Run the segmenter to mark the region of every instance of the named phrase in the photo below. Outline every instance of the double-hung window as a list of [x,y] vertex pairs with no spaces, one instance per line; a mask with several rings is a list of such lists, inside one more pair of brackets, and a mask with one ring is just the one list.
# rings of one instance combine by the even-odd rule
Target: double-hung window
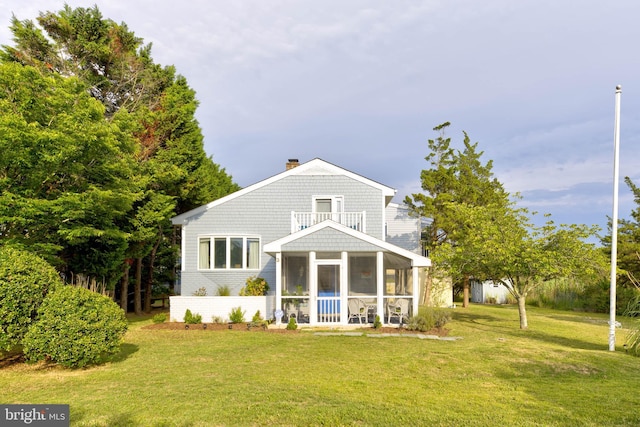
[[208,236],[199,238],[198,268],[202,270],[215,269],[260,269],[260,240],[258,237],[244,236]]

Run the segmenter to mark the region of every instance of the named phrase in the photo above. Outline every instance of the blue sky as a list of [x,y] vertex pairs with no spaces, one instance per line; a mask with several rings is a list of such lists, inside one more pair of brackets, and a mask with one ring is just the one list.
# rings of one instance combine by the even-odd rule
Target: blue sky
[[[426,165],[427,140],[438,136],[431,128],[445,121],[453,123],[448,132],[455,147],[460,148],[464,130],[494,164],[494,173],[510,192],[523,194],[521,204],[542,213],[550,213],[556,222],[605,225],[612,211],[614,101],[615,85],[622,84],[620,177],[629,176],[639,185],[640,57],[638,53],[640,2],[633,0],[600,1],[538,0],[347,1],[201,0],[179,2],[164,0],[67,1],[71,7],[98,5],[105,17],[124,23],[146,42],[152,42],[155,62],[175,66],[196,92],[200,103],[197,115],[205,137],[205,150],[243,187],[282,171],[288,157],[308,161],[316,156],[397,189],[396,203],[409,194],[420,191],[420,172]],[[61,9],[64,3],[47,0],[0,0],[0,44],[12,44],[8,28],[12,12],[20,19],[34,19],[40,11]],[[620,184],[620,216],[624,219],[635,206],[625,183]]]

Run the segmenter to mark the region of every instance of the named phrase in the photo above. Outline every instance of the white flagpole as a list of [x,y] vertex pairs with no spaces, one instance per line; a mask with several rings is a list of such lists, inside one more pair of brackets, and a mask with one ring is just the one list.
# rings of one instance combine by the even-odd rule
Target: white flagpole
[[610,318],[609,323],[610,327],[609,336],[609,351],[615,351],[616,305],[616,282],[617,260],[617,242],[618,220],[618,208],[619,154],[620,122],[620,108],[621,86],[617,84],[615,95],[615,110],[614,133],[614,172],[613,195],[612,232],[611,233],[611,266],[610,289]]

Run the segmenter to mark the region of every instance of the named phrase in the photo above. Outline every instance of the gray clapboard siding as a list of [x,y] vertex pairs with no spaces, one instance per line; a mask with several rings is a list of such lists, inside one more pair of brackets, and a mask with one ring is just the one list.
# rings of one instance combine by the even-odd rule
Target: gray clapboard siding
[[[198,245],[199,237],[211,235],[232,236],[256,236],[260,238],[261,246],[290,234],[291,228],[291,211],[306,212],[313,211],[313,196],[344,196],[344,211],[351,212],[366,211],[366,230],[368,234],[379,239],[384,239],[384,196],[381,190],[349,177],[340,175],[292,175],[259,187],[238,197],[232,197],[222,203],[189,217],[184,227],[184,269],[182,273],[182,295],[190,295],[202,286],[206,287],[208,295],[215,295],[218,286],[229,286],[233,294],[237,294],[249,276],[256,275],[265,278],[271,285],[272,291],[275,284],[275,265],[272,258],[267,254],[261,253],[261,268],[257,270],[220,270],[198,271]],[[371,250],[370,246],[359,248],[355,245],[353,250]],[[330,238],[323,247],[330,251]],[[314,250],[324,250],[319,247]]]
[[418,254],[421,254],[420,229],[420,219],[409,215],[408,207],[401,205],[391,203],[385,208],[386,220],[386,241],[390,243]]

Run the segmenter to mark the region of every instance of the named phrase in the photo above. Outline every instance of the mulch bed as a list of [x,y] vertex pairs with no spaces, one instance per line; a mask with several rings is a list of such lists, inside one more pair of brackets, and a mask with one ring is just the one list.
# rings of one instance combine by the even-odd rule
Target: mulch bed
[[[257,332],[278,333],[298,333],[305,328],[299,328],[296,330],[288,330],[284,328],[264,328],[257,326],[248,327],[248,323],[227,324],[223,323],[190,324],[187,329],[186,324],[182,322],[163,322],[165,323],[151,324],[143,327],[143,329],[162,330],[186,330],[228,331],[230,329],[237,331]],[[435,329],[426,332],[416,331],[411,331],[404,328],[390,327],[383,327],[376,329],[369,327],[363,327],[361,328],[349,329],[349,331],[370,334],[378,333],[395,334],[399,333],[404,334],[414,334],[435,335],[441,337],[448,336],[449,330],[445,328]]]
[[143,329],[166,330],[197,330],[218,331],[232,330],[241,331],[262,332],[293,333],[299,332],[299,330],[273,329],[265,329],[260,326],[251,326],[250,328],[248,323],[226,324],[228,323],[211,323],[193,324],[187,325],[183,322],[163,322],[165,323],[151,324],[143,327]]

